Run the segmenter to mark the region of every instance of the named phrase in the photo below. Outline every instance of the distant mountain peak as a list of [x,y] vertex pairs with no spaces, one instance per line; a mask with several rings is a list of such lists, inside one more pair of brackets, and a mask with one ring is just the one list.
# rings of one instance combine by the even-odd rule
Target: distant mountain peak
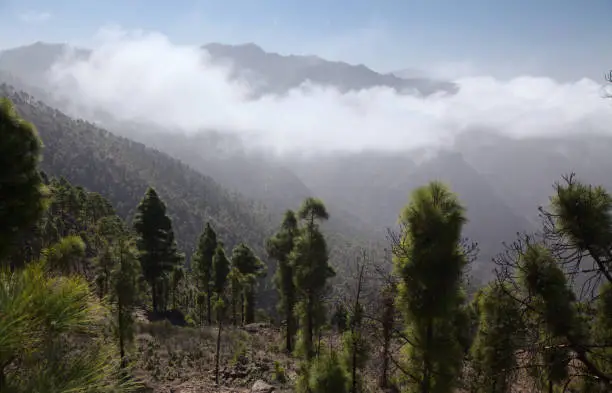
[[267,51],[253,43],[247,43],[236,45],[231,45],[216,43],[209,43],[201,47],[209,53],[213,61],[225,64],[229,61],[234,69],[235,77],[243,78],[255,86],[261,86],[259,94],[278,93],[284,93],[303,84],[308,81],[315,84],[334,87],[343,92],[361,90],[376,87],[389,87],[400,93],[406,93],[428,95],[438,92],[454,93],[458,90],[456,85],[450,82],[433,80],[428,78],[402,78],[392,74],[383,74],[375,71],[363,64],[351,64],[341,61],[329,61],[315,55],[297,55],[293,54],[285,55]]

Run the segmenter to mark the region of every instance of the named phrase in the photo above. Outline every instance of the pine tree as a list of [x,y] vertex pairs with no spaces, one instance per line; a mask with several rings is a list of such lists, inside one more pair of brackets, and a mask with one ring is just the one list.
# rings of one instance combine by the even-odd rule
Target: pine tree
[[312,393],[345,393],[349,392],[349,378],[338,357],[333,350],[325,351],[325,352],[310,362],[308,368],[298,383],[298,391]]
[[176,310],[178,306],[178,301],[180,297],[180,287],[181,283],[185,280],[186,276],[185,274],[185,270],[182,264],[174,267],[171,273],[170,282],[171,280],[172,304],[172,309]]
[[113,254],[112,250],[117,241],[121,240],[127,236],[127,230],[119,217],[115,215],[109,215],[96,220],[96,232],[97,238],[96,240],[98,252],[94,259],[95,275],[95,281],[97,288],[99,297],[102,298],[110,293],[110,285],[111,273],[115,267],[116,259]]
[[134,336],[133,327],[133,312],[138,299],[138,280],[140,273],[140,267],[138,263],[137,252],[135,246],[127,239],[116,243],[114,250],[114,256],[117,261],[111,275],[112,288],[111,299],[113,305],[115,317],[115,332],[118,339],[122,367],[126,367],[126,345],[132,342]]
[[234,266],[232,266],[229,273],[228,278],[230,284],[231,312],[231,321],[233,325],[238,326],[238,313],[237,308],[239,304],[244,311],[243,299],[244,283],[243,284],[244,279],[242,275],[238,269]]
[[[196,284],[201,294],[199,298],[206,302],[206,309],[207,321],[210,326],[212,321],[211,314],[211,303],[213,290],[212,281],[212,271],[213,259],[217,246],[217,237],[209,222],[205,228],[199,239],[196,251],[193,258],[194,273],[196,280]],[[204,302],[199,301],[200,311],[200,323],[203,324],[204,306]]]
[[516,377],[517,351],[521,342],[520,338],[524,328],[520,309],[515,301],[508,294],[511,288],[504,288],[494,283],[477,295],[479,320],[477,334],[471,350],[472,354],[472,366],[474,373],[474,393],[506,393],[510,392]]
[[218,330],[216,345],[215,370],[215,375],[217,386],[219,383],[220,346],[221,340],[221,334],[227,301],[225,291],[228,277],[230,270],[230,262],[226,256],[223,245],[223,243],[219,242],[214,254],[212,267],[213,289],[216,299],[216,306]]
[[269,257],[275,259],[278,263],[277,269],[275,275],[274,280],[279,296],[279,310],[285,318],[286,326],[286,340],[285,347],[289,354],[292,350],[292,339],[295,334],[296,326],[294,310],[296,295],[293,280],[293,269],[291,265],[289,257],[294,247],[295,240],[298,234],[298,223],[295,214],[292,210],[288,210],[285,214],[279,231],[266,242],[266,249]]
[[168,274],[181,262],[181,257],[178,253],[170,218],[166,215],[166,207],[153,188],[149,188],[137,208],[137,212],[134,221],[134,228],[138,236],[137,244],[140,255],[139,257],[144,277],[151,287],[153,311],[160,311],[167,303],[167,292]]
[[[134,386],[119,378],[115,351],[106,344],[103,332],[106,328],[105,308],[94,296],[87,281],[79,275],[59,276],[48,271],[44,262],[31,262],[22,269],[12,272],[5,268],[0,269],[0,349],[0,391],[17,393],[46,392],[117,392],[133,390]],[[89,338],[75,342],[65,338],[78,336]]]
[[450,392],[454,389],[460,369],[462,356],[458,340],[459,334],[454,323],[457,313],[461,312],[461,302],[463,298],[461,291],[462,276],[466,260],[461,244],[461,230],[465,221],[464,210],[456,197],[441,183],[433,182],[414,191],[410,202],[404,209],[400,218],[403,229],[397,244],[393,244],[394,260],[396,270],[401,278],[398,303],[405,314],[406,332],[412,339],[413,345],[408,356],[408,371],[417,379],[420,393],[438,392],[443,393]]
[[497,258],[497,281],[512,289],[511,296],[525,318],[525,337],[519,337],[527,353],[531,355],[526,361],[530,376],[539,389],[551,391],[573,389],[583,392],[608,392],[612,384],[609,343],[611,335],[608,322],[612,301],[607,291],[610,281],[612,226],[612,198],[604,188],[582,184],[572,175],[564,177],[564,183],[555,183],[555,192],[551,200],[551,212],[540,208],[543,226],[539,234],[521,236],[508,250]]
[[555,183],[555,195],[551,199],[551,203],[555,225],[554,230],[556,234],[568,239],[573,247],[581,252],[587,252],[595,262],[598,273],[604,277],[608,283],[612,283],[612,196],[601,186],[595,187],[578,182],[573,175],[565,177],[565,184]]
[[0,226],[0,264],[8,257],[22,233],[36,223],[44,211],[45,191],[38,168],[42,144],[33,126],[19,117],[10,101],[2,98],[0,102]]
[[248,324],[254,322],[255,296],[256,279],[266,273],[264,270],[265,266],[247,245],[241,243],[233,249],[231,260],[232,266],[236,268],[240,275],[242,284],[241,319],[241,324]]
[[63,238],[54,246],[43,250],[42,255],[47,265],[51,270],[68,275],[77,271],[79,262],[85,257],[85,244],[80,236],[69,236]]
[[332,277],[336,274],[328,263],[328,254],[326,241],[319,228],[318,221],[327,220],[329,216],[324,205],[320,200],[313,198],[308,198],[303,203],[298,213],[299,217],[304,221],[304,225],[301,229],[293,250],[290,255],[290,259],[294,275],[294,284],[299,295],[298,311],[301,321],[301,329],[302,351],[308,360],[314,355],[313,337],[318,332],[322,325],[321,317],[324,313],[322,298],[323,292],[326,286],[327,279]]
[[[581,315],[579,305],[564,273],[549,250],[539,244],[530,244],[522,254],[519,263],[521,270],[520,282],[525,289],[533,298],[530,309],[532,318],[538,318],[556,347],[569,347],[575,352],[575,356],[585,367],[589,374],[599,381],[599,388],[608,389],[612,386],[612,375],[608,374],[592,360],[598,355],[588,350],[590,339],[585,319]],[[560,370],[567,369],[570,357],[556,351],[546,351],[540,354],[546,360],[547,372],[551,383],[559,383],[564,377],[556,378]],[[559,355],[567,360],[556,365]],[[554,366],[554,370],[549,367]]]

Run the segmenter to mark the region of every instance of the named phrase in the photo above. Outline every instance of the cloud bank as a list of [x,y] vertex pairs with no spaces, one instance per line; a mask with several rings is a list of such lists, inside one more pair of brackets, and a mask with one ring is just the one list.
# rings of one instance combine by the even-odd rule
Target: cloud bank
[[319,152],[342,150],[350,151],[366,149],[398,150],[449,145],[455,136],[472,128],[488,129],[514,138],[595,132],[608,132],[612,123],[612,108],[609,101],[602,98],[602,88],[600,84],[588,79],[562,84],[551,79],[526,76],[504,81],[485,76],[457,79],[461,91],[455,95],[436,95],[425,98],[399,95],[387,88],[376,88],[343,94],[332,88],[306,84],[282,96],[267,96],[254,100],[248,98],[250,91],[248,84],[229,79],[229,69],[211,65],[205,52],[196,47],[175,44],[162,34],[138,31],[103,30],[96,38],[92,54],[88,59],[66,58],[54,65],[49,76],[56,93],[90,109],[96,108],[111,112],[121,120],[145,119],[161,126],[193,132],[203,129],[230,130],[241,134],[252,143],[282,152],[294,151]]

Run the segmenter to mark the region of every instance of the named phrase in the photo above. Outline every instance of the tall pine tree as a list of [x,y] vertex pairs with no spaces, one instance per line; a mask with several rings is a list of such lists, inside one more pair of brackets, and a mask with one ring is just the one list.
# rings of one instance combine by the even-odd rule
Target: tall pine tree
[[255,298],[256,279],[264,274],[264,270],[265,266],[247,245],[241,243],[233,249],[231,261],[233,265],[241,275],[243,284],[241,307],[242,323],[247,324],[254,322]]
[[113,254],[117,261],[111,275],[112,290],[111,299],[115,316],[115,332],[118,340],[122,367],[126,367],[126,348],[128,344],[132,342],[134,335],[133,326],[134,322],[133,317],[133,312],[138,300],[138,280],[140,276],[140,267],[138,263],[137,253],[136,249],[130,240],[126,239],[118,241],[113,249]]
[[227,300],[226,297],[226,289],[228,278],[230,271],[230,262],[226,256],[222,242],[218,242],[213,259],[212,271],[213,269],[213,289],[216,299],[215,309],[216,307],[218,331],[216,345],[215,370],[215,375],[217,386],[219,383],[220,348],[221,339],[221,335]]
[[299,295],[298,311],[301,322],[301,329],[302,351],[308,361],[314,356],[313,339],[314,335],[319,331],[323,322],[320,317],[324,312],[322,299],[327,280],[336,274],[328,263],[327,243],[319,227],[319,221],[328,219],[329,215],[322,201],[314,198],[308,198],[303,203],[298,213],[299,217],[304,221],[290,258],[294,274],[294,283]]
[[294,247],[295,241],[298,234],[298,224],[296,216],[292,210],[288,210],[285,214],[279,231],[266,242],[266,249],[269,257],[275,259],[278,263],[275,275],[274,280],[280,300],[279,305],[279,310],[285,319],[286,325],[286,340],[285,347],[288,352],[292,352],[292,341],[295,334],[296,324],[294,313],[294,308],[296,299],[295,288],[293,281],[293,269],[289,257]]
[[407,368],[416,380],[418,391],[422,393],[451,393],[455,387],[461,364],[462,350],[458,340],[459,334],[453,321],[457,320],[457,313],[462,312],[461,303],[463,297],[461,292],[462,276],[466,260],[461,244],[461,231],[465,221],[464,210],[457,198],[440,182],[433,182],[414,191],[410,202],[404,209],[401,216],[402,232],[393,248],[396,269],[401,279],[398,302],[404,313],[407,329],[406,333],[414,344],[409,351]]
[[193,268],[197,287],[201,294],[197,297],[202,301],[199,302],[200,312],[200,323],[203,324],[204,304],[206,304],[206,318],[209,325],[211,324],[211,303],[213,290],[212,277],[213,258],[215,254],[217,246],[217,237],[215,232],[208,222],[205,228],[199,239],[196,251],[193,258]]
[[166,215],[166,206],[153,188],[149,188],[146,192],[144,197],[138,206],[133,225],[138,236],[137,241],[137,246],[140,253],[139,257],[144,277],[151,287],[153,311],[160,311],[160,305],[164,307],[167,303],[167,290],[169,275],[181,261],[181,257],[178,252],[170,218]]
[[11,102],[7,99],[0,99],[0,243],[0,264],[13,249],[21,233],[35,223],[41,216],[44,210],[45,194],[41,176],[38,169],[42,144],[33,126],[18,116]]

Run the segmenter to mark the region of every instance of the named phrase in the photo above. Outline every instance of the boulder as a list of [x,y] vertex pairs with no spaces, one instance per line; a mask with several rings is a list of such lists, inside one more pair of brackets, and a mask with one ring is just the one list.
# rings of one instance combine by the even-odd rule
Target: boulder
[[268,384],[262,380],[257,380],[253,385],[251,389],[250,393],[271,393],[275,390],[274,386]]

